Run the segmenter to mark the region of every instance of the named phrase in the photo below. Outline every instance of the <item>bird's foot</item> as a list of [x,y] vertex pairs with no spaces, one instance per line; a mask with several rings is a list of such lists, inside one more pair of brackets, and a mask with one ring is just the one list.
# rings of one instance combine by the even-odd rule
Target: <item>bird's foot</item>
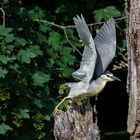
[[57,113],[59,110],[56,106],[53,112],[53,113]]

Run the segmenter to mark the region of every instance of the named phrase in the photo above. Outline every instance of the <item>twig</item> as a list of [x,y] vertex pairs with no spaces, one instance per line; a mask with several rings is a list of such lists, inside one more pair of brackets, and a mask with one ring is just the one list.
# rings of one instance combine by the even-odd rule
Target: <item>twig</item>
[[[63,30],[64,32],[64,34],[66,38],[69,43],[73,48],[75,50],[81,55],[82,55],[80,51],[75,47],[74,46],[69,39],[67,35],[66,30],[68,28],[75,28],[75,26],[74,25],[62,26],[53,22],[52,22],[45,20],[36,19],[35,21],[39,22],[46,23],[53,26]],[[94,23],[86,24],[89,26],[93,26],[102,24],[105,22],[97,22],[99,23]],[[115,19],[115,21],[119,21],[124,19],[127,17],[126,16],[119,18]]]
[[75,50],[82,56],[81,52],[72,44],[67,35],[66,30],[67,27],[66,26],[62,26],[54,23],[52,22],[50,22],[46,20],[45,21],[43,20],[36,19],[36,21],[46,23],[55,27],[59,27],[58,28],[63,30],[64,32],[64,34],[67,40],[74,50]]
[[[63,29],[64,28],[75,28],[75,25],[62,26],[53,22],[52,22],[45,20],[36,19],[35,21],[40,22],[46,23],[53,26]],[[98,23],[94,23],[86,24],[89,26],[93,26],[102,24],[105,22],[96,22]],[[115,19],[115,21],[118,21],[128,18],[125,16],[120,18]]]
[[64,30],[64,34],[66,38],[69,43],[73,48],[75,50],[82,56],[81,52],[72,44],[68,37],[66,32],[66,28],[64,28],[63,32]]
[[117,23],[115,24],[118,29],[122,32],[125,33],[125,31],[119,27],[119,25]]
[[5,11],[2,9],[4,8],[0,8],[1,13],[2,11],[3,19],[3,26],[5,26]]
[[54,24],[56,23],[45,20],[35,19],[35,21],[39,22],[46,23],[55,27],[57,27],[61,29],[65,29],[63,28],[65,27],[58,24]]

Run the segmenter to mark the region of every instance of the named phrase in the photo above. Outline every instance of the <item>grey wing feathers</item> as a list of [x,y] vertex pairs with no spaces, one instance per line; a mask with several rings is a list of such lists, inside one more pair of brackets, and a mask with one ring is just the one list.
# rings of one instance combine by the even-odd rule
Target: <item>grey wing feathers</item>
[[111,18],[105,23],[104,24],[98,32],[94,40],[95,42],[95,44],[98,56],[97,55],[97,59],[95,71],[96,76],[98,77],[105,71],[107,67],[111,62],[115,55],[116,49],[116,36],[115,23],[113,19],[114,18]]
[[84,43],[89,43],[89,40],[91,36],[91,34],[85,21],[85,20],[81,14],[81,18],[78,16],[73,18],[76,28],[80,38],[84,41],[86,42]]
[[80,68],[72,74],[74,78],[78,79],[79,80],[85,80],[86,82],[90,81],[91,77],[92,79],[93,74],[96,61],[97,56],[94,43],[92,36],[86,23],[85,20],[81,14],[81,17],[78,16],[73,18],[74,22],[80,38],[84,41],[85,44],[84,49],[82,56],[82,62],[81,60]]

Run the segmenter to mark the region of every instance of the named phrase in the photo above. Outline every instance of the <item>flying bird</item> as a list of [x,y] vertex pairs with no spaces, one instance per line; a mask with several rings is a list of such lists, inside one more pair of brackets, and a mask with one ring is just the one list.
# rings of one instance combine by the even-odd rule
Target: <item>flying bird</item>
[[116,80],[120,81],[120,79],[116,77],[110,72],[106,71],[106,69],[111,62],[115,55],[116,49],[116,34],[115,23],[113,19],[114,18],[111,18],[106,22],[102,26],[97,33],[93,41],[93,39],[91,33],[89,29],[83,16],[78,16],[77,14],[77,16],[73,18],[79,37],[84,41],[84,52],[83,50],[82,58],[79,69],[72,73],[72,75],[75,79],[80,80],[77,82],[67,83],[63,85],[67,85],[70,89],[68,96],[64,97],[60,103],[55,107],[54,112],[58,112],[58,107],[64,100],[68,99],[72,99],[73,101],[78,103],[87,97],[91,96],[95,96],[99,94],[104,88],[107,82]]

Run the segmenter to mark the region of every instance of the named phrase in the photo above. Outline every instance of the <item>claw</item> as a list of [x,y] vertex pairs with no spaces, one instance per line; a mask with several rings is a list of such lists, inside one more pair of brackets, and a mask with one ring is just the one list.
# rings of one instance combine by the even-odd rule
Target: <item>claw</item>
[[54,113],[56,113],[60,110],[58,108],[61,103],[69,97],[64,97],[60,103],[56,106],[53,112]]
[[53,113],[57,113],[59,110],[56,106],[53,112]]

